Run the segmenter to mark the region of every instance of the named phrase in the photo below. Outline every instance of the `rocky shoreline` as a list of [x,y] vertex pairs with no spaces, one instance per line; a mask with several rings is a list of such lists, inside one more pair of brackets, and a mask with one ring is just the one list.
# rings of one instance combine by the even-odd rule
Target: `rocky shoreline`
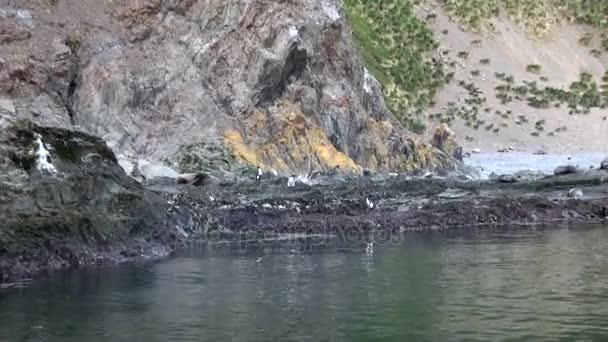
[[38,126],[25,121],[4,125],[1,139],[3,166],[0,193],[0,282],[9,282],[41,275],[56,270],[96,265],[104,265],[164,257],[193,240],[270,238],[288,234],[366,234],[481,226],[536,224],[551,222],[607,222],[608,208],[608,172],[599,168],[591,171],[561,173],[542,177],[537,174],[504,175],[490,180],[476,180],[461,174],[439,177],[429,173],[423,176],[365,173],[361,175],[327,173],[299,179],[289,186],[287,177],[266,172],[258,185],[253,169],[225,179],[203,174],[182,177],[179,182],[171,178],[158,178],[142,183],[125,174],[113,153],[102,140],[79,132]]

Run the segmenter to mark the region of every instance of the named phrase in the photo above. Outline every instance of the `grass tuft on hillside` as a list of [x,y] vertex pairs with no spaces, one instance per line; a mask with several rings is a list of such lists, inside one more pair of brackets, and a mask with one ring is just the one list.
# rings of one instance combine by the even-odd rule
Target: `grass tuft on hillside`
[[[545,37],[549,35],[553,26],[561,20],[586,24],[593,26],[602,30],[608,30],[608,0],[596,0],[590,1],[578,0],[458,0],[441,0],[446,9],[454,19],[471,29],[478,30],[484,26],[489,18],[505,13],[515,21],[526,26],[535,37]],[[608,47],[608,37],[605,33],[604,40]]]
[[366,64],[371,73],[382,83],[389,107],[394,114],[412,131],[419,133],[424,132],[426,121],[423,117],[423,111],[431,104],[438,90],[447,80],[443,63],[440,58],[431,58],[439,46],[432,31],[428,28],[425,22],[417,18],[414,11],[414,3],[410,0],[345,0],[345,6],[353,31],[355,39]]

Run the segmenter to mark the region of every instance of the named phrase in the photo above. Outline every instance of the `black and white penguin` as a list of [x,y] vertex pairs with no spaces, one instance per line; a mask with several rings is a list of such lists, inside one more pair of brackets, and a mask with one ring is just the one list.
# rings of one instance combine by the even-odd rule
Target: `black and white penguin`
[[287,183],[287,187],[294,187],[295,185],[295,175],[292,174],[288,179]]
[[260,186],[259,185],[261,184],[261,180],[263,173],[262,168],[258,166],[256,174],[256,185]]
[[369,209],[373,209],[374,207],[374,203],[366,197],[366,204]]

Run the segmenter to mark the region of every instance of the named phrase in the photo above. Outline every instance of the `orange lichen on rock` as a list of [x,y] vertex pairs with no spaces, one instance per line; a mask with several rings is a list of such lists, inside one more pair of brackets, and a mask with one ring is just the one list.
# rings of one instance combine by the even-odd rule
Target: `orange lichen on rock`
[[276,110],[269,116],[255,111],[248,122],[246,136],[259,137],[264,135],[259,133],[268,130],[270,124],[274,129],[261,141],[245,142],[241,134],[236,131],[229,131],[225,133],[226,142],[237,158],[248,164],[259,165],[266,169],[273,169],[281,171],[296,170],[306,171],[319,170],[327,170],[337,168],[346,172],[353,172],[358,173],[362,172],[362,168],[346,154],[340,151],[334,146],[320,127],[314,121],[303,114],[298,106],[288,102],[283,102],[277,106]]
[[229,130],[224,134],[225,140],[227,144],[230,148],[234,154],[236,158],[248,164],[255,165],[261,165],[260,160],[256,152],[248,147],[244,142],[241,135],[238,131],[233,130]]

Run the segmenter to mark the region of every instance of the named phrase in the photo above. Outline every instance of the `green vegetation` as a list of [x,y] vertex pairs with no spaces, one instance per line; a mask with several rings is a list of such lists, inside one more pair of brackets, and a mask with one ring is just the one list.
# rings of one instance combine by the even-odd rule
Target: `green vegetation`
[[591,33],[586,33],[579,39],[579,43],[587,47],[588,47],[591,45],[592,39],[593,37]]
[[381,1],[363,0],[345,0],[345,6],[353,31],[355,39],[368,69],[381,82],[390,109],[399,119],[413,130],[419,131],[424,129],[421,121],[422,113],[430,104],[439,88],[447,81],[443,63],[440,59],[430,57],[438,48],[438,44],[432,32],[425,23],[417,18],[414,11],[414,3],[410,0],[385,0]]
[[[459,86],[467,90],[468,95],[463,104],[459,106],[453,102],[449,102],[444,108],[444,113],[438,113],[433,115],[429,115],[429,119],[434,119],[438,121],[449,125],[457,118],[465,121],[465,125],[478,130],[481,125],[485,124],[485,121],[479,119],[481,111],[480,109],[485,107],[486,98],[481,96],[482,94],[481,90],[472,83],[468,83],[462,80],[458,81]],[[486,107],[485,112],[490,110]]]
[[[480,30],[483,26],[492,24],[486,20],[503,12],[507,13],[513,20],[526,26],[532,35],[539,37],[545,37],[549,35],[554,25],[561,20],[588,24],[603,30],[608,30],[608,0],[583,1],[578,0],[463,0],[443,0],[444,5],[452,17],[472,30]],[[605,42],[608,50],[608,37],[604,36]]]
[[484,65],[488,65],[490,64],[490,60],[489,58],[485,58],[480,60],[480,64]]
[[81,39],[79,35],[75,33],[71,33],[69,34],[68,34],[64,41],[64,44],[71,49],[73,53],[78,52],[76,51],[80,48],[81,42],[82,44]]
[[530,64],[526,66],[526,71],[530,73],[539,74],[541,70],[542,69],[540,65],[536,64]]
[[536,82],[523,82],[523,84],[517,86],[512,82],[507,82],[505,77],[502,78],[504,83],[496,86],[496,97],[501,100],[502,105],[515,100],[523,101],[527,101],[530,106],[538,109],[547,108],[552,106],[559,107],[563,104],[567,105],[570,110],[570,114],[588,113],[591,108],[608,108],[608,71],[602,78],[603,84],[598,85],[591,74],[587,73],[580,74],[578,81],[574,82],[566,89],[562,89],[551,87],[539,87]]
[[467,59],[469,55],[469,52],[465,51],[462,51],[458,52],[457,56],[462,59]]

